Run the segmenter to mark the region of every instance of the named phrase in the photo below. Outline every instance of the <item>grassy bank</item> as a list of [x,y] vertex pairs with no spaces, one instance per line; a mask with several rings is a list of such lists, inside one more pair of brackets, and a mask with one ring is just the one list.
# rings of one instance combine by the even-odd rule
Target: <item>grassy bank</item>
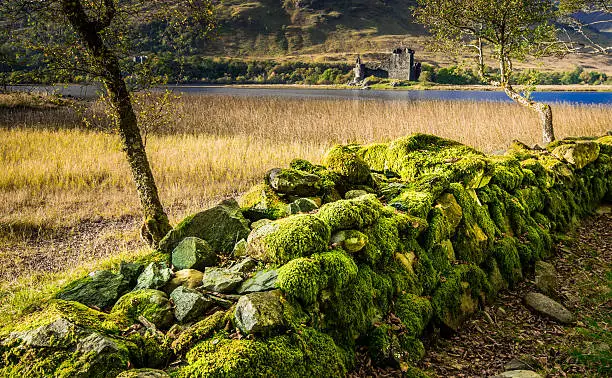
[[[325,150],[335,143],[387,141],[414,132],[432,133],[474,146],[486,152],[502,151],[515,138],[531,144],[539,142],[540,132],[536,115],[514,104],[431,101],[417,102],[318,100],[200,96],[183,96],[173,114],[179,115],[170,127],[148,138],[147,148],[163,201],[173,223],[188,214],[206,207],[223,197],[234,196],[245,190],[271,168],[285,165],[296,156],[319,162]],[[0,313],[15,312],[63,281],[65,277],[94,267],[109,256],[126,256],[143,251],[138,236],[139,205],[129,171],[116,136],[99,131],[83,129],[79,118],[69,107],[0,107],[0,192],[0,263],[3,267],[0,276]],[[602,134],[610,128],[612,107],[555,105],[553,109],[558,137]]]

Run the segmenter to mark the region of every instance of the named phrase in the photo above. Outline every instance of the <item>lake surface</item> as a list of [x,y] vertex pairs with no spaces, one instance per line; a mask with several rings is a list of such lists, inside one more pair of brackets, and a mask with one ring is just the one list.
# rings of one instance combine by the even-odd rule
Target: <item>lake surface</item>
[[[471,101],[512,102],[502,91],[452,90],[381,90],[294,88],[247,88],[226,86],[188,85],[179,86],[167,86],[174,91],[191,94],[261,97],[272,97],[302,99],[334,99],[357,100],[395,100],[400,101],[405,100],[409,101],[416,100],[448,100]],[[535,100],[550,103],[563,103],[597,105],[612,105],[612,92],[572,92],[551,91],[547,92],[535,92],[531,95]],[[33,86],[13,87],[22,90],[37,90],[54,91],[75,97],[92,97],[96,95],[97,87],[93,86],[69,85],[67,86]]]

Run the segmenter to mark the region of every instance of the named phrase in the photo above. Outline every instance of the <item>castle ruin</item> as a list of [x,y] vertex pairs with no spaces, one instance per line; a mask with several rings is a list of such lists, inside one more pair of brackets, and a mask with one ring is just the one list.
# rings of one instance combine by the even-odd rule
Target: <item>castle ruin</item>
[[421,70],[421,64],[414,61],[414,50],[405,47],[401,47],[393,50],[389,57],[378,64],[364,64],[361,60],[360,56],[357,57],[356,65],[353,71],[355,75],[354,82],[360,81],[367,77],[372,76],[383,78],[414,81],[418,80]]

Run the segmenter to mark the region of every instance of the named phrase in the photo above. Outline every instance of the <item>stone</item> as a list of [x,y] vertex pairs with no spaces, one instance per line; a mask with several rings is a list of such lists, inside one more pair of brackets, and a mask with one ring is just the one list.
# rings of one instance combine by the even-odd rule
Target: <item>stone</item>
[[368,236],[357,230],[342,230],[335,233],[331,236],[331,243],[337,245],[341,247],[348,252],[355,253],[363,249],[368,242]]
[[463,214],[461,207],[456,200],[453,194],[449,193],[444,193],[438,197],[434,206],[440,209],[445,216],[449,223],[450,229],[450,233],[452,234],[459,224],[462,218]]
[[278,193],[295,195],[304,197],[315,196],[321,189],[322,180],[319,176],[305,172],[292,169],[286,169],[274,168],[266,173],[265,177],[268,184]]
[[144,269],[144,265],[137,263],[128,263],[123,261],[120,263],[119,274],[124,276],[125,280],[129,282],[130,288],[134,287],[137,283],[137,279]]
[[201,286],[203,277],[203,272],[193,269],[182,269],[184,270],[177,271],[174,276],[162,289],[165,293],[169,294],[177,288],[177,287],[182,286],[192,289],[196,289],[197,287]]
[[209,209],[189,216],[184,219],[160,241],[159,250],[169,254],[185,237],[194,236],[203,239],[209,244],[213,251],[227,254],[231,253],[237,241],[241,239],[246,239],[250,231],[249,223],[244,217],[239,206],[235,199],[228,199]]
[[172,323],[174,318],[173,313],[172,306],[166,294],[162,291],[150,289],[140,289],[126,294],[121,297],[114,306],[111,313],[124,315],[134,323],[138,321],[140,316],[142,316],[152,323],[158,328],[168,328]]
[[308,213],[317,209],[319,209],[317,205],[313,200],[306,198],[300,198],[287,205],[287,210],[288,214]]
[[347,199],[351,199],[359,197],[365,195],[369,194],[367,191],[363,190],[350,190],[346,192],[344,198]]
[[535,264],[535,284],[538,289],[544,294],[550,296],[556,295],[558,289],[557,284],[557,272],[555,268],[552,264],[542,261],[537,261]]
[[239,203],[244,216],[250,220],[255,222],[264,219],[278,219],[287,216],[287,204],[285,199],[280,197],[269,184],[262,183],[253,187],[239,198]]
[[172,272],[165,263],[157,262],[152,262],[146,267],[138,278],[136,288],[135,286],[134,290],[146,289],[160,289],[168,283],[172,277]]
[[278,276],[277,270],[268,270],[266,271],[259,271],[252,277],[243,282],[241,286],[237,290],[237,294],[243,294],[255,292],[259,292],[272,290],[276,288],[276,283]]
[[276,333],[282,330],[286,327],[286,322],[284,316],[283,305],[281,300],[282,295],[279,289],[273,291],[252,293],[242,296],[236,305],[236,309],[234,315],[234,319],[237,326],[243,334],[261,334],[268,335]]
[[557,302],[542,294],[533,292],[526,294],[524,298],[526,305],[538,313],[549,317],[563,324],[571,324],[575,322],[575,318],[573,314],[563,306]]
[[210,291],[222,293],[231,293],[241,284],[244,278],[242,273],[223,268],[206,268],[202,283],[202,288]]
[[259,228],[263,226],[272,222],[272,220],[268,219],[261,219],[257,221],[256,221],[251,224],[251,229],[254,230]]
[[62,348],[69,347],[73,341],[72,336],[80,337],[87,334],[85,329],[76,325],[64,317],[60,318],[42,326],[23,332],[14,332],[10,334],[8,340],[21,340],[21,343],[29,347],[41,348],[48,347]]
[[211,248],[206,241],[197,237],[186,237],[176,246],[172,252],[172,264],[177,270],[186,269],[191,269],[202,270],[206,267],[216,265],[218,260],[216,253]]
[[562,160],[564,160],[573,165],[578,169],[580,169],[593,162],[598,158],[600,150],[599,144],[593,141],[577,141],[572,144],[563,144],[554,148],[551,153],[556,157]]
[[251,271],[255,268],[257,264],[257,260],[254,259],[250,257],[246,257],[246,258],[232,266],[230,270],[234,272],[246,273]]
[[529,370],[510,370],[494,376],[493,378],[542,378],[542,376],[533,371]]
[[247,243],[246,239],[242,239],[236,243],[232,251],[231,255],[236,258],[243,257],[246,255],[246,247]]
[[161,370],[145,368],[143,369],[134,369],[125,371],[119,374],[116,378],[170,378],[170,376],[165,372]]
[[212,306],[212,302],[199,292],[195,290],[180,286],[171,293],[170,296],[175,305],[174,313],[176,318],[179,322],[188,322],[193,321],[204,314],[205,311]]
[[88,276],[70,283],[57,294],[55,298],[66,300],[79,302],[88,306],[100,309],[107,309],[111,308],[120,296],[127,292],[130,288],[129,282],[123,275],[113,273],[107,270],[100,270],[92,273]]
[[504,365],[504,369],[505,371],[516,370],[528,370],[532,367],[530,365],[525,362],[521,360],[514,358]]

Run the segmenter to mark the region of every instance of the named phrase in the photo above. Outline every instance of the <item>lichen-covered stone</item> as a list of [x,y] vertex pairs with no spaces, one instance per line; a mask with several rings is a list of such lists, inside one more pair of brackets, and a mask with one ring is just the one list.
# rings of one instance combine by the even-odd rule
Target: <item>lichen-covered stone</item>
[[165,286],[169,282],[172,277],[172,272],[170,268],[168,268],[166,264],[162,262],[151,262],[143,271],[139,277],[138,276],[137,284],[134,290],[147,289],[153,289],[157,290]]
[[336,245],[342,248],[346,251],[350,253],[354,253],[358,252],[363,249],[368,242],[368,237],[363,233],[359,231],[355,230],[342,230],[335,233],[331,236],[331,241],[332,245]]
[[248,221],[243,217],[239,204],[233,199],[228,199],[211,208],[189,216],[184,219],[160,241],[159,250],[168,254],[186,237],[194,236],[205,240],[215,252],[220,252],[226,254],[232,253],[235,243],[241,239],[246,238],[250,231]]
[[569,144],[563,144],[554,148],[551,153],[558,158],[564,160],[573,165],[578,169],[582,169],[587,165],[595,161],[599,155],[600,148],[600,144],[593,141],[576,141],[575,143]]
[[313,196],[319,193],[322,188],[322,180],[319,176],[302,171],[291,169],[284,169],[276,168],[266,172],[266,182],[278,193],[294,195],[304,197]]
[[247,257],[242,260],[234,265],[230,266],[230,270],[235,272],[246,273],[252,271],[257,265],[257,260],[254,259],[250,257]]
[[263,270],[258,272],[252,277],[243,282],[237,290],[237,294],[242,294],[272,290],[276,288],[276,284],[278,276],[278,271],[273,269],[271,270]]
[[319,205],[318,207],[314,200],[307,198],[300,198],[287,205],[287,213],[289,214],[308,213],[318,209]]
[[558,291],[557,282],[557,273],[555,268],[552,264],[542,261],[537,261],[535,264],[535,283],[536,287],[546,295],[556,295]]
[[121,295],[127,292],[130,288],[130,280],[125,278],[122,274],[116,274],[106,270],[100,270],[92,273],[88,276],[72,282],[59,291],[55,298],[66,300],[79,302],[88,306],[100,309],[110,309]]
[[184,269],[176,272],[171,280],[167,284],[163,286],[162,290],[167,294],[169,294],[177,288],[177,287],[182,286],[192,289],[194,289],[202,285],[203,272],[193,269]]
[[357,184],[368,183],[370,179],[370,167],[357,153],[358,146],[347,146],[337,145],[327,152],[323,160],[323,164],[330,170],[338,174],[349,184]]
[[159,328],[166,328],[170,326],[174,318],[172,306],[166,294],[162,291],[150,289],[142,289],[128,293],[121,297],[113,307],[111,313],[123,315],[135,323],[138,322],[139,316],[142,316]]
[[170,295],[171,298],[175,305],[174,312],[176,319],[180,322],[188,322],[196,320],[200,317],[203,316],[205,311],[212,306],[212,301],[207,298],[198,291],[181,286],[174,290]]
[[241,239],[235,244],[231,254],[232,257],[239,258],[244,257],[246,254],[246,247],[247,243],[246,239]]
[[576,319],[574,315],[561,304],[540,293],[531,292],[526,294],[524,298],[525,304],[536,312],[551,318],[562,324],[570,324],[574,323]]
[[322,251],[327,248],[330,238],[330,231],[328,225],[318,217],[310,214],[301,214],[292,216],[275,221],[253,230],[249,236],[247,242],[247,255],[259,260],[276,264],[283,264],[297,257],[308,256],[314,253]]
[[237,287],[244,281],[244,273],[239,272],[224,268],[210,267],[205,270],[202,283],[202,288],[210,291],[222,293],[229,293],[234,292]]
[[278,290],[272,291],[251,293],[241,297],[236,306],[234,317],[235,322],[238,328],[245,334],[260,334],[269,335],[281,332],[287,325],[284,315],[283,303],[281,299],[283,294]]
[[239,203],[245,217],[252,221],[267,219],[273,220],[282,218],[288,215],[287,210],[287,205],[269,185],[264,183],[253,187],[239,198]]
[[186,237],[173,249],[171,258],[173,266],[178,270],[185,269],[190,269],[203,270],[206,266],[215,266],[218,260],[216,253],[211,248],[205,240],[195,237]]
[[457,202],[454,196],[450,193],[444,193],[438,197],[434,206],[440,209],[445,216],[448,222],[449,230],[452,233],[456,229],[460,222],[462,218],[463,212],[461,206]]
[[369,194],[369,192],[365,190],[359,189],[353,189],[355,190],[350,190],[346,192],[344,198],[347,199],[351,199],[356,198]]
[[145,368],[143,369],[137,369],[127,370],[119,374],[116,378],[171,378],[168,374],[162,370]]

